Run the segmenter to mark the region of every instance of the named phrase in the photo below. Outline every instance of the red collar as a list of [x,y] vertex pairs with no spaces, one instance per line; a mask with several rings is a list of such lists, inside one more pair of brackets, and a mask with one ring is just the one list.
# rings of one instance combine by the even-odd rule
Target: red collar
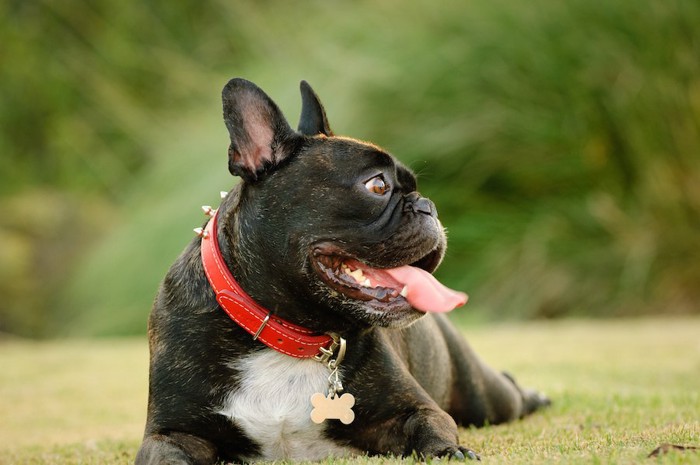
[[315,358],[322,362],[327,362],[338,347],[338,343],[330,335],[318,335],[307,329],[290,323],[273,315],[267,310],[256,303],[238,284],[227,267],[220,252],[217,236],[217,211],[207,207],[202,207],[211,217],[204,230],[200,228],[196,230],[202,239],[201,244],[201,256],[204,269],[209,282],[216,295],[217,302],[231,319],[253,336],[253,340],[259,340],[276,351],[297,358]]

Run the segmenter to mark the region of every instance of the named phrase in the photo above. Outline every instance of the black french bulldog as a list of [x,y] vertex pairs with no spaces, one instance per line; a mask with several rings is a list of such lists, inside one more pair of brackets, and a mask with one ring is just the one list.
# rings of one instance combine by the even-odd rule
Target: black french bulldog
[[[260,88],[243,79],[232,79],[223,90],[224,119],[230,134],[229,171],[243,179],[223,200],[208,230],[192,241],[164,278],[149,319],[150,387],[145,438],[136,458],[136,464],[211,464],[219,461],[312,460],[356,454],[417,455],[421,457],[479,458],[472,450],[459,445],[457,425],[495,424],[520,418],[549,403],[548,398],[534,391],[521,389],[511,378],[486,366],[441,313],[466,302],[466,296],[441,286],[431,275],[443,258],[446,240],[433,203],[418,194],[414,174],[377,145],[333,135],[319,99],[306,82],[301,83],[303,105],[298,131],[293,131],[276,105]],[[320,355],[312,359],[288,347],[287,332],[321,343]],[[256,314],[249,307],[268,309],[269,315],[250,327],[235,318]],[[221,258],[216,273],[202,266],[206,250]],[[223,282],[239,284],[248,300],[216,287]]]

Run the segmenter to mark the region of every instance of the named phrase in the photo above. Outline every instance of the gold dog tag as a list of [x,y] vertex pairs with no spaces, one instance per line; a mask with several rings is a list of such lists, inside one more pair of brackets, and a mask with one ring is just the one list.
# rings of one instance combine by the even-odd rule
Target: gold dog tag
[[[336,419],[347,425],[354,421],[355,415],[352,409],[355,403],[355,399],[353,395],[348,393],[338,396],[338,394],[344,390],[339,374],[338,369],[344,357],[346,349],[346,341],[339,336],[331,334],[335,345],[330,349],[320,349],[326,357],[317,360],[327,365],[331,372],[328,378],[328,394],[317,393],[313,394],[310,400],[313,408],[310,414],[311,420],[318,425],[328,419]],[[337,347],[339,350],[335,359],[330,359]]]
[[311,418],[314,423],[319,424],[328,419],[335,419],[340,420],[343,424],[347,425],[353,422],[355,415],[352,409],[355,403],[355,399],[352,394],[346,393],[340,396],[329,393],[328,397],[320,393],[314,393],[311,398],[311,403],[314,408],[311,412]]

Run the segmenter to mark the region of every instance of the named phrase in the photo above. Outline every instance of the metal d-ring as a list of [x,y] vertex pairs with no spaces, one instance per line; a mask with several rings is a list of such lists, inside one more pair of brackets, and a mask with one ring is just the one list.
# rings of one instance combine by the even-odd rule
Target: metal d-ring
[[315,360],[328,366],[330,370],[335,370],[343,360],[346,352],[346,340],[335,333],[327,333],[332,338],[332,342],[328,348],[322,347],[319,349],[320,353],[314,357]]
[[345,357],[345,352],[347,349],[347,344],[344,339],[335,333],[329,333],[328,335],[333,338],[333,344],[331,347],[333,352],[338,351],[338,354],[333,358],[328,361],[328,367],[332,370],[337,370],[340,365]]
[[344,359],[347,347],[346,340],[335,333],[331,333],[330,335],[338,346],[337,348],[338,352],[335,358],[328,361],[328,366],[331,370],[335,370],[341,364]]

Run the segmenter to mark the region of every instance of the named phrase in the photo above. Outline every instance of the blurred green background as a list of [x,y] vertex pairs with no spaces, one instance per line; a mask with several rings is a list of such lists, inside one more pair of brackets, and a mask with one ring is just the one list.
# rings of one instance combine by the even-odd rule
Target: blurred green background
[[388,1],[158,1],[114,2],[109,0],[0,1],[0,332],[36,337],[141,334],[160,279],[202,222],[200,204],[218,204],[218,193],[235,183],[226,168],[227,133],[221,120],[220,91],[229,78],[241,75],[266,89],[295,127],[300,108],[298,81],[308,79],[322,99],[335,132],[377,142],[417,171],[421,192],[434,200],[449,231],[450,249],[438,276],[446,284],[469,292],[472,301],[456,315],[484,319],[700,313],[700,2],[693,0]]

